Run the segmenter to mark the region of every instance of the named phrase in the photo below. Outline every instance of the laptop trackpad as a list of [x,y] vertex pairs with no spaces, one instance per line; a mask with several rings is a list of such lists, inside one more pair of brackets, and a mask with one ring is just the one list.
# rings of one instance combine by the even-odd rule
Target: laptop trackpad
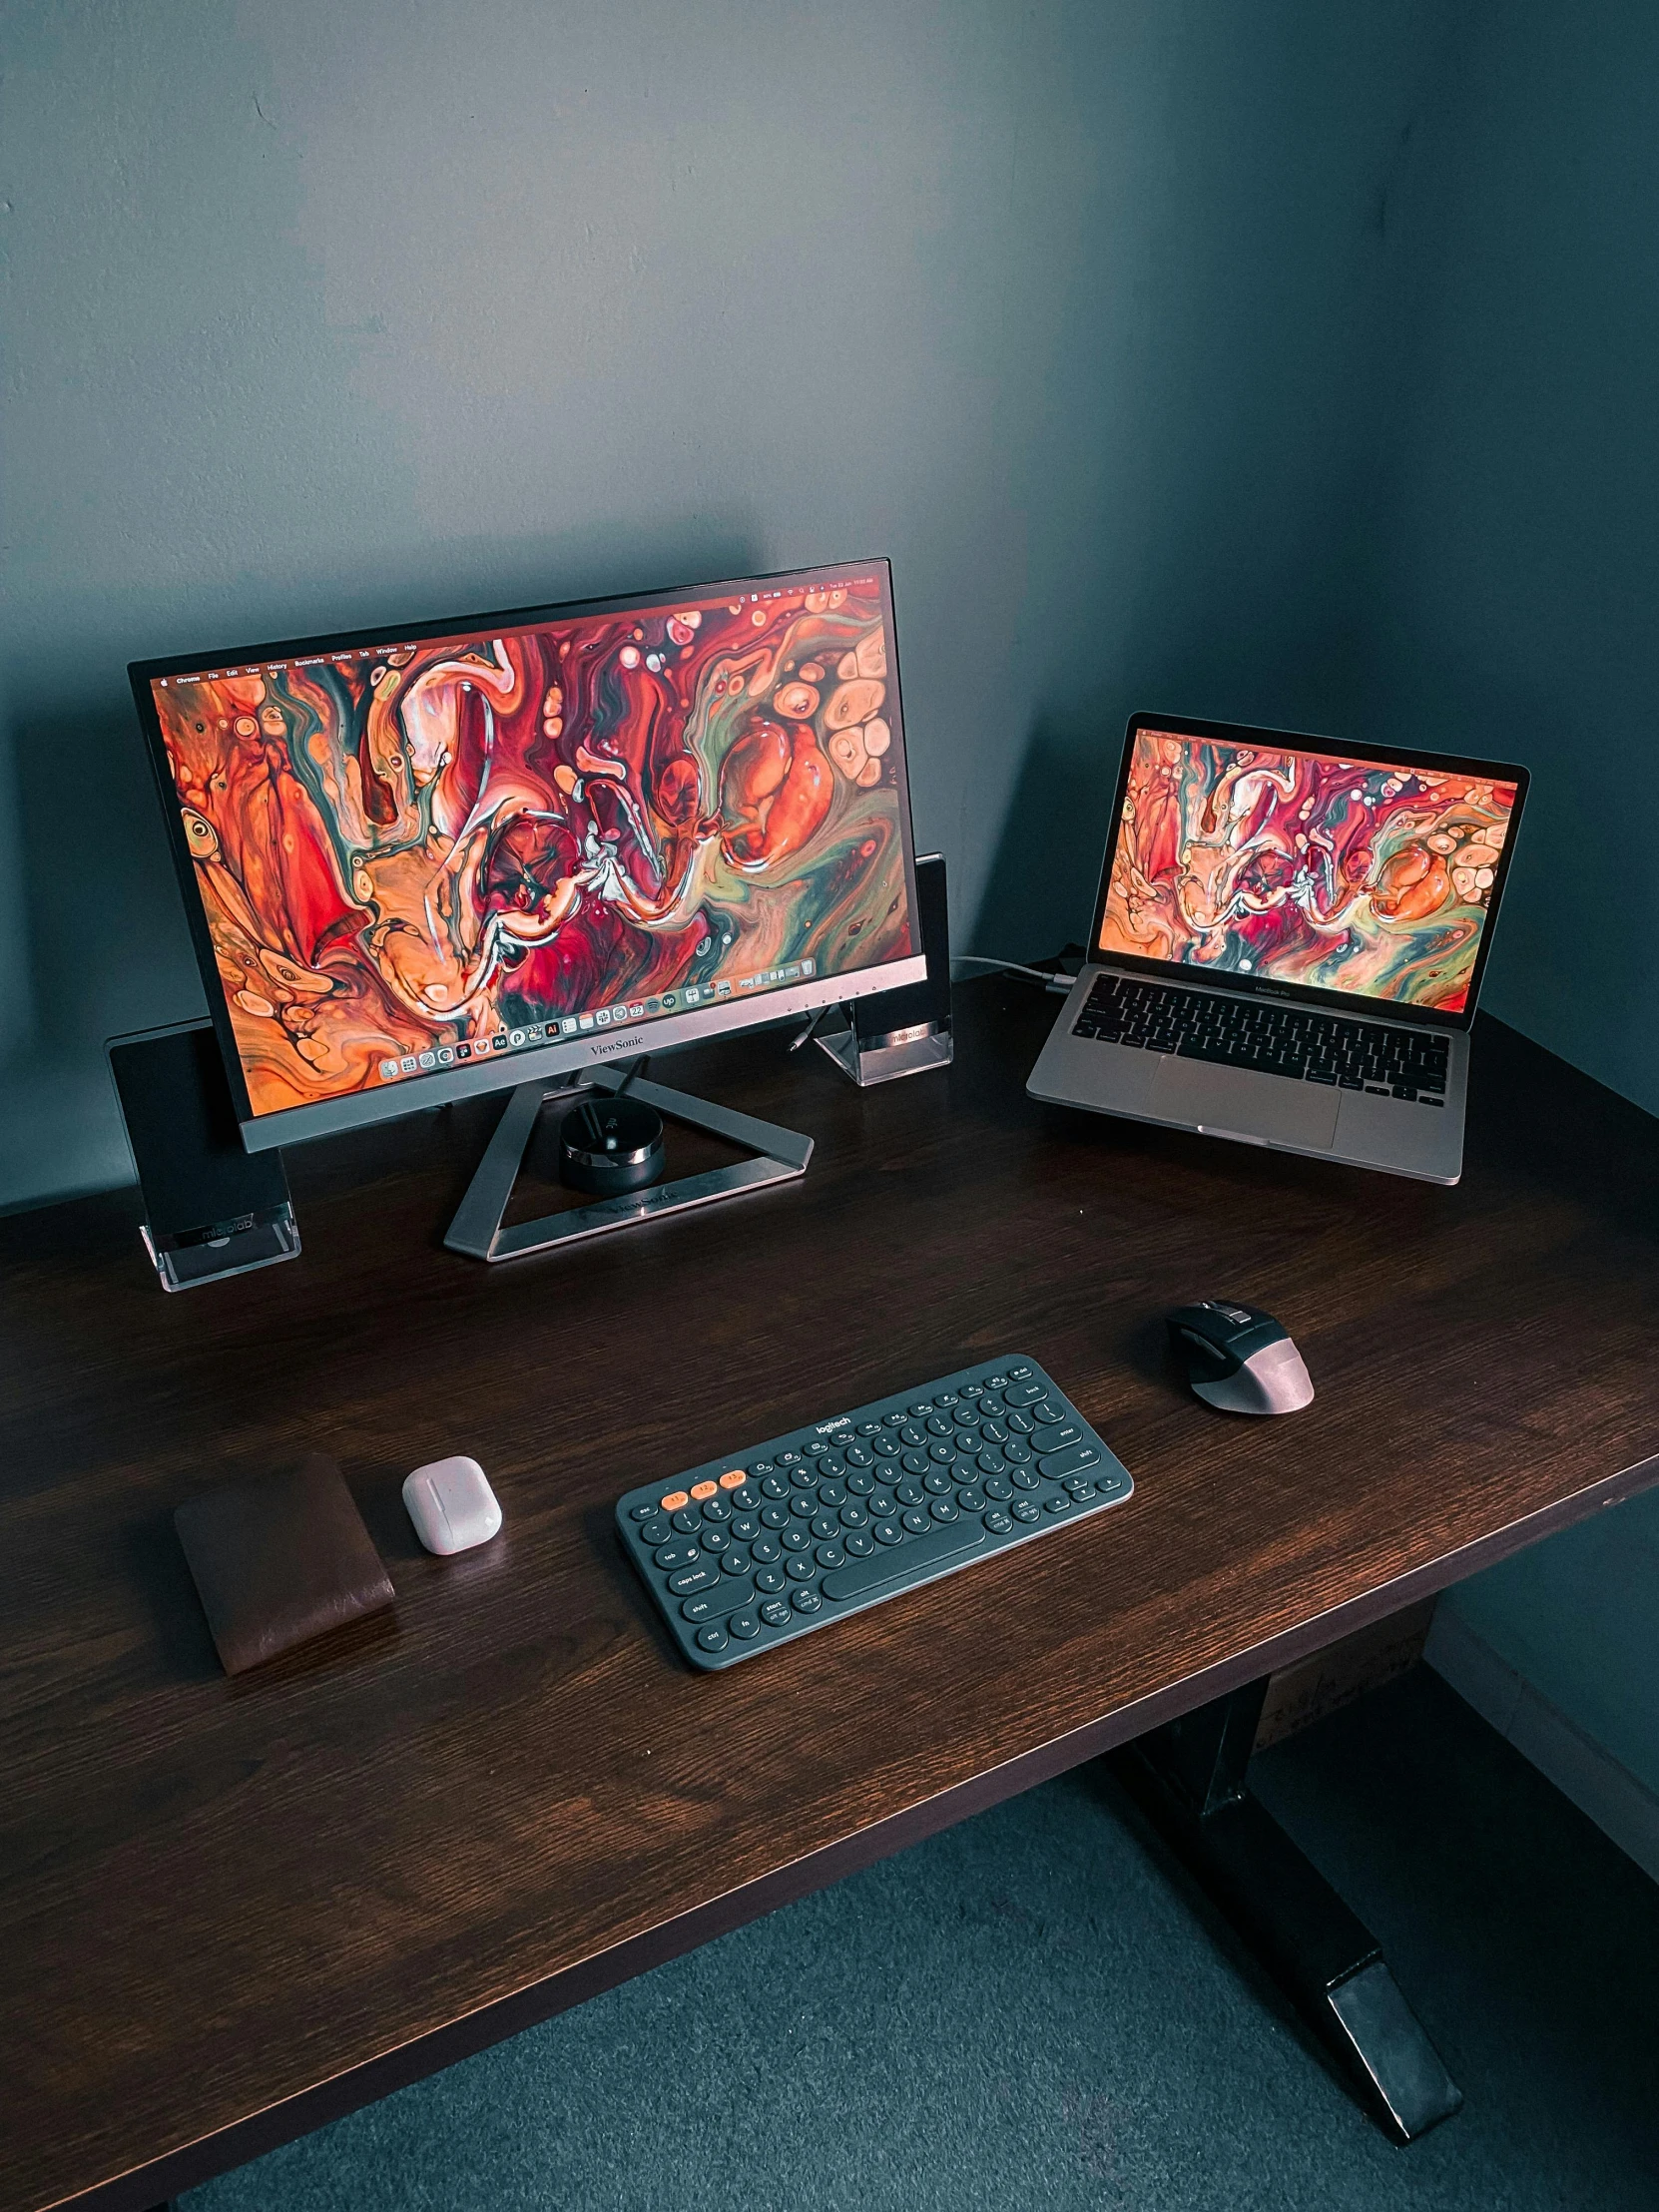
[[1207,1130],[1256,1138],[1269,1143],[1312,1148],[1330,1148],[1334,1142],[1340,1099],[1338,1089],[1213,1063],[1166,1056],[1153,1089],[1152,1113]]

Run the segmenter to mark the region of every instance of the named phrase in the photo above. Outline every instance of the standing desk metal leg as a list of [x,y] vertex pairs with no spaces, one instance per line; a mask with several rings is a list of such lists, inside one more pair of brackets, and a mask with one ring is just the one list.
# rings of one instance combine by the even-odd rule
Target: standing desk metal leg
[[1399,2142],[1408,2142],[1459,2109],[1463,2097],[1393,1981],[1376,1938],[1250,1792],[1245,1778],[1268,1686],[1265,1678],[1144,1736],[1111,1757],[1113,1771],[1337,2059],[1381,2124]]

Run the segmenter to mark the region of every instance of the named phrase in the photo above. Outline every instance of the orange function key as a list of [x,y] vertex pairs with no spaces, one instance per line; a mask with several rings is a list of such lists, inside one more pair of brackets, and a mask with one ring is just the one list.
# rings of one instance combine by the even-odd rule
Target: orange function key
[[717,1484],[713,1481],[706,1480],[692,1485],[690,1493],[692,1499],[698,1501],[713,1497],[717,1494]]
[[674,1490],[661,1498],[661,1506],[663,1510],[671,1512],[684,1508],[689,1502],[688,1492],[682,1490]]
[[735,1469],[723,1473],[719,1478],[719,1487],[728,1490],[741,1486],[747,1478],[745,1470]]

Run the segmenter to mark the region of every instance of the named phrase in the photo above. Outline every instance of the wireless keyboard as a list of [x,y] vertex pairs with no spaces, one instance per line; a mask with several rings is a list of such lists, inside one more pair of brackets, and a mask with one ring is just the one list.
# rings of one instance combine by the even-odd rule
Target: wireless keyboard
[[1134,1487],[1127,1470],[1035,1361],[1011,1355],[840,1414],[663,1482],[625,1492],[615,1510],[624,1543],[687,1660],[701,1669],[720,1669],[1120,1502]]

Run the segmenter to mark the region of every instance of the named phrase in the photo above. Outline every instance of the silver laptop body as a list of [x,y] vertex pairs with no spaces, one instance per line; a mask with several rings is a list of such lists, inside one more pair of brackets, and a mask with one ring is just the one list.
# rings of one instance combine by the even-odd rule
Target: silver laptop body
[[[1470,1022],[1528,778],[1515,766],[1391,749],[1385,754],[1317,737],[1141,714],[1130,719],[1086,962],[1026,1085],[1032,1096],[1049,1101],[1450,1185],[1460,1177]],[[1127,939],[1156,947],[1148,955],[1124,951]],[[1330,988],[1333,977],[1370,987]]]

